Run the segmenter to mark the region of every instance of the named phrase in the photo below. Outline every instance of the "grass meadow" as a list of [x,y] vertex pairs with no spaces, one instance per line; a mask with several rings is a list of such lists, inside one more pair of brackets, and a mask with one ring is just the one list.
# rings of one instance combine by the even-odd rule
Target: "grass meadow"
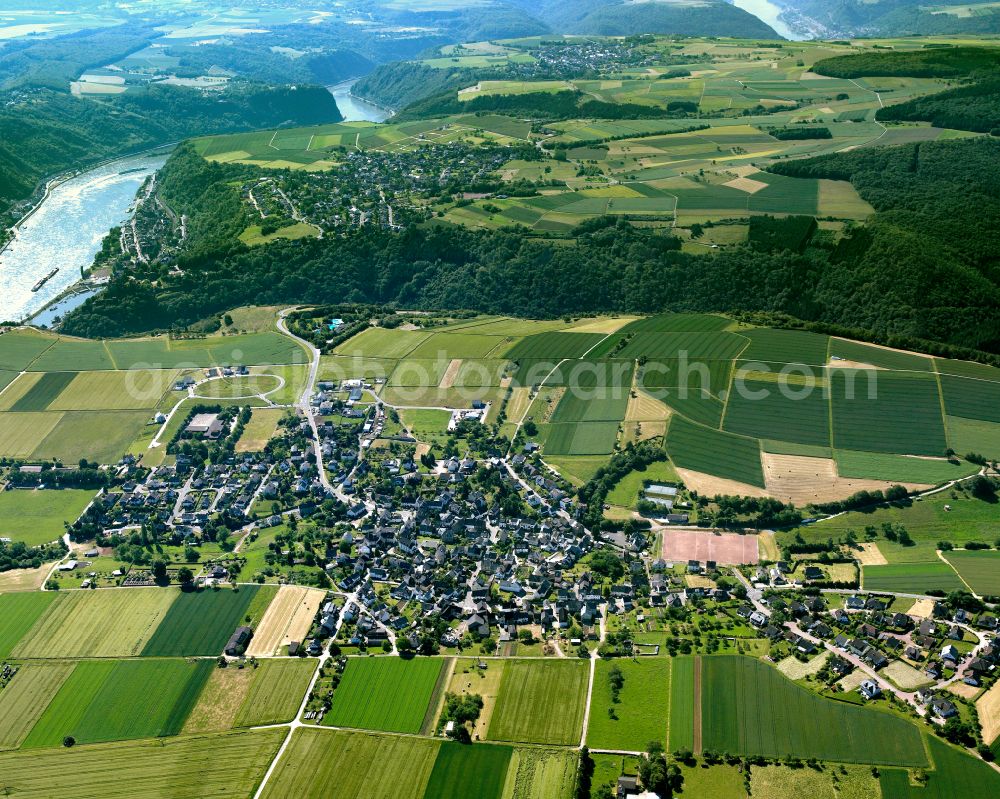
[[0,594],[0,661],[6,660],[33,626],[46,612],[52,604],[64,598],[53,592],[32,592],[26,593]]
[[507,746],[487,745],[465,746],[451,741],[441,744],[423,799],[466,799],[473,796],[479,799],[501,799],[513,749]]
[[295,718],[316,667],[315,661],[311,659],[264,659],[256,667],[248,692],[234,720],[234,726],[240,727],[259,726],[288,722]]
[[863,577],[863,586],[865,590],[923,594],[932,590],[948,592],[966,588],[958,575],[948,564],[939,560],[929,562],[901,563],[878,566],[866,566],[862,567]]
[[[638,661],[622,659],[610,661],[599,660],[596,669],[587,736],[587,746],[598,749],[643,751],[652,740],[665,745],[670,716],[670,658],[646,658]],[[615,666],[625,676],[618,703],[613,702],[609,674]]]
[[958,573],[964,582],[974,591],[981,596],[990,595],[995,596],[1000,595],[1000,551],[953,551],[945,553],[945,557]]
[[516,660],[508,662],[501,684],[488,732],[489,740],[556,745],[578,744],[581,736],[586,686],[589,677],[587,664],[583,661],[574,660]]
[[94,497],[94,491],[74,489],[48,490],[32,490],[19,489],[0,492],[0,537],[8,537],[15,541],[22,541],[32,547],[54,541],[65,533],[65,524],[76,520]]

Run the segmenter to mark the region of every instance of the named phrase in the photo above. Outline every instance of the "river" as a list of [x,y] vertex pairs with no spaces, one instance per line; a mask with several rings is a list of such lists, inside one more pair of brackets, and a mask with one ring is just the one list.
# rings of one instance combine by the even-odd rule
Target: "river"
[[778,34],[787,39],[795,41],[800,41],[804,39],[803,35],[792,30],[780,17],[782,8],[769,0],[730,0],[732,4],[754,15],[773,28]]
[[[90,266],[109,230],[125,221],[137,191],[147,177],[165,163],[166,157],[145,155],[117,160],[80,174],[54,187],[38,208],[20,227],[15,238],[0,255],[0,320],[20,321],[28,318],[81,279],[81,269]],[[31,290],[35,283],[57,267],[59,271],[36,292]]]
[[345,121],[359,121],[384,122],[392,115],[392,111],[373,104],[351,95],[351,89],[358,79],[353,79],[327,88],[335,98],[339,109]]

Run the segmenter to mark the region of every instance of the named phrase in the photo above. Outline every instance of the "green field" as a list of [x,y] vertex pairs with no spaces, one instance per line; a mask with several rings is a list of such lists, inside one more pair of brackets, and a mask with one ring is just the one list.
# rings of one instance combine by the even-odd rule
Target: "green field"
[[980,468],[965,461],[955,464],[943,459],[932,460],[891,454],[837,450],[834,454],[840,476],[869,479],[932,485],[946,482],[973,474]]
[[423,799],[425,792],[441,743],[427,738],[404,737],[319,729],[306,727],[295,731],[290,744],[270,779],[263,795],[265,799],[284,799],[295,796],[304,799],[353,799],[363,796],[367,799]]
[[131,588],[93,591],[76,591],[61,595],[38,620],[16,646],[11,655],[18,658],[128,657],[138,655],[179,594],[176,590],[156,588]]
[[579,761],[579,755],[574,751],[545,749],[537,748],[520,748],[513,751],[509,766],[503,795],[505,799],[570,799],[574,794]]
[[607,501],[611,504],[628,508],[634,508],[647,481],[656,484],[675,484],[679,478],[669,461],[652,462],[646,469],[632,471],[620,480],[608,494]]
[[963,584],[953,569],[946,563],[937,560],[932,562],[918,563],[901,563],[878,566],[863,566],[863,587],[868,590],[923,594],[931,590],[951,591],[965,589]]
[[53,786],[58,786],[58,795],[80,799],[152,799],[168,793],[174,799],[203,799],[208,796],[251,796],[287,734],[283,728],[256,731],[185,737],[52,749],[28,750],[0,754],[0,773],[9,795],[25,799],[53,799]]
[[962,579],[973,591],[982,596],[987,595],[1000,595],[1000,551],[954,551],[945,553],[946,558],[956,570]]
[[75,374],[67,372],[49,372],[41,375],[22,396],[10,406],[10,410],[16,412],[37,412],[47,410],[52,403],[74,379]]
[[[658,741],[665,746],[670,715],[670,696],[671,658],[647,658],[637,661],[622,659],[610,661],[599,659],[596,669],[587,736],[587,746],[597,749],[644,751],[651,741]],[[613,666],[620,669],[624,677],[618,703],[614,703],[608,676]],[[609,710],[614,710],[615,718],[610,717]]]
[[792,384],[780,385],[775,382],[747,379],[741,379],[730,393],[723,426],[726,431],[752,437],[783,440],[800,444],[828,447],[831,443],[829,405],[822,387],[811,388]]
[[211,660],[194,661],[145,659],[116,661],[81,661],[75,668],[24,742],[24,748],[60,747],[65,736],[71,736],[79,743],[98,743],[111,741],[176,735],[182,727],[215,665]]
[[423,799],[466,799],[473,796],[479,799],[501,799],[513,749],[505,746],[487,745],[464,746],[453,741],[441,744]]
[[1000,776],[988,765],[947,744],[933,735],[928,735],[927,740],[934,767],[928,774],[927,784],[923,787],[913,787],[908,771],[901,769],[881,769],[880,784],[883,799],[973,799],[992,799],[1000,793]]
[[312,659],[264,659],[257,666],[247,695],[235,718],[234,726],[239,727],[259,726],[289,722],[296,716],[316,667]]
[[741,360],[769,363],[823,366],[828,360],[829,336],[801,331],[760,328],[751,330],[741,330],[740,335],[750,339],[750,344],[741,354]]
[[837,338],[830,338],[830,353],[831,357],[874,366],[879,368],[904,371],[934,371],[934,359],[920,355],[884,348],[849,340]]
[[760,487],[765,486],[758,441],[695,424],[680,416],[671,419],[666,438],[667,449],[676,467],[714,475]]
[[543,427],[545,438],[544,451],[546,455],[608,455],[613,451],[618,436],[619,422],[600,421],[598,422],[586,422],[551,424]]
[[272,596],[276,589],[254,585],[243,585],[238,590],[224,589],[210,589],[180,592],[142,651],[143,656],[209,656],[222,654],[225,645],[237,627],[246,623],[244,616],[259,591],[271,592]]
[[695,685],[695,675],[700,659],[692,656],[681,656],[673,659],[670,675],[669,725],[667,746],[670,751],[675,752],[681,750],[694,751],[694,729],[696,708]]
[[323,724],[330,726],[415,734],[421,731],[430,700],[445,664],[445,660],[424,658],[409,660],[392,657],[351,659],[334,694],[331,709],[323,718]]
[[917,455],[942,456],[947,448],[940,398],[935,378],[918,373],[884,372],[861,373],[854,370],[834,370],[830,377],[832,398],[833,446],[838,449]]
[[855,763],[896,765],[916,767],[928,766],[921,731],[913,724],[892,714],[823,698],[783,677],[777,670],[761,661],[741,656],[709,656],[701,659],[703,748],[720,752],[780,758],[792,756]]
[[33,592],[28,593],[0,594],[0,661],[6,660],[19,643],[38,620],[59,597],[55,592]]
[[0,537],[8,537],[15,541],[22,541],[31,547],[57,540],[65,533],[65,524],[76,521],[94,497],[94,491],[73,489],[51,490],[23,490],[0,491]]
[[513,360],[523,360],[532,361],[543,360],[558,361],[564,359],[579,359],[605,338],[604,334],[560,332],[553,331],[532,335],[523,339],[504,353],[504,357]]
[[507,663],[488,731],[489,740],[558,745],[578,744],[581,736],[588,671],[586,662],[578,660],[515,660]]
[[45,711],[49,703],[73,670],[75,664],[60,661],[23,664],[13,679],[0,693],[0,750],[17,749]]

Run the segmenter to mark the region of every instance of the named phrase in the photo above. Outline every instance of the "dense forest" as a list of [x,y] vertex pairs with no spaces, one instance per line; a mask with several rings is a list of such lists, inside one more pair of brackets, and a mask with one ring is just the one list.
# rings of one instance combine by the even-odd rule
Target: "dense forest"
[[320,87],[277,87],[240,83],[219,92],[207,92],[159,84],[104,99],[83,99],[52,91],[36,91],[28,97],[0,108],[0,215],[8,213],[15,204],[31,195],[40,181],[56,173],[196,135],[271,127],[282,124],[313,124],[339,121],[341,117],[332,96]]
[[865,150],[780,165],[781,173],[851,180],[879,213],[835,245],[823,238],[804,247],[801,235],[784,246],[740,247],[706,256],[681,253],[673,236],[609,220],[607,225],[588,224],[572,241],[547,241],[524,236],[516,227],[487,233],[434,223],[397,233],[370,228],[353,229],[344,236],[283,242],[248,250],[233,237],[245,222],[233,180],[246,167],[207,163],[186,146],[178,150],[161,174],[174,209],[192,217],[193,239],[179,262],[183,275],[116,273],[107,292],[90,299],[64,322],[67,334],[108,336],[182,327],[241,304],[361,302],[428,308],[464,309],[538,317],[588,312],[747,311],[787,314],[804,320],[870,331],[878,341],[922,340],[1000,351],[1000,140],[975,139]]
[[826,76],[851,79],[872,76],[911,77],[924,78],[956,78],[967,77],[977,72],[1000,69],[1000,51],[995,48],[969,47],[941,47],[918,50],[888,51],[884,50],[873,50],[819,60],[813,67],[813,71]]
[[[654,119],[665,118],[673,114],[663,107],[628,103],[615,103],[598,100],[579,91],[537,92],[518,94],[495,94],[481,95],[466,101],[459,100],[455,91],[450,91],[415,102],[395,116],[396,121],[431,118],[471,112],[489,112],[526,118],[552,121],[585,118],[608,119]],[[687,116],[686,111],[679,111],[676,115]]]
[[877,119],[884,121],[928,121],[938,127],[977,131],[1000,136],[1000,72],[991,77],[974,83],[887,107],[878,111]]

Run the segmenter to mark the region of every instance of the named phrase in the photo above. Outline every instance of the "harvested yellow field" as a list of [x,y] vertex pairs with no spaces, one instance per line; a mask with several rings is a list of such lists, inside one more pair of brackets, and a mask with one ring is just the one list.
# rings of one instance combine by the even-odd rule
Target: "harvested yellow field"
[[862,566],[869,566],[886,565],[888,561],[879,549],[876,543],[872,542],[867,542],[858,545],[858,549],[854,553],[855,557]]
[[621,317],[601,317],[582,320],[565,329],[568,332],[612,333],[616,332],[630,322],[634,321],[639,317],[629,316],[623,316]]
[[917,618],[930,618],[933,614],[934,600],[928,599],[918,599],[907,612],[910,616]]
[[648,421],[665,422],[671,414],[671,409],[663,402],[642,391],[636,391],[634,396],[630,396],[626,411],[625,422],[638,421],[643,422]]
[[993,685],[976,703],[976,705],[984,741],[991,744],[1000,734],[1000,682]]
[[825,651],[806,662],[802,662],[791,655],[778,663],[777,667],[780,672],[790,679],[795,680],[799,680],[818,673],[823,667],[830,654],[829,652]]
[[182,731],[183,734],[212,732],[228,730],[234,727],[236,717],[248,693],[254,677],[254,670],[250,668],[241,669],[233,666],[222,669],[214,669],[197,702],[188,718]]
[[245,427],[243,433],[235,447],[236,453],[261,452],[277,431],[278,424],[285,412],[281,409],[267,408],[257,408],[252,411],[251,420]]
[[299,586],[285,585],[280,587],[276,596],[269,606],[256,630],[247,652],[250,656],[265,656],[272,655],[292,641],[302,642],[308,633],[313,621],[323,602],[325,591]]
[[177,590],[160,588],[115,588],[90,591],[73,591],[59,597],[32,628],[12,654],[17,658],[131,657],[139,654],[179,594]]
[[441,379],[438,387],[442,389],[449,389],[454,387],[456,379],[461,369],[463,359],[452,359],[447,369]]
[[840,477],[834,459],[762,453],[765,482],[768,494],[778,499],[800,506],[837,500],[863,490],[870,491],[883,490],[891,486],[890,482]]
[[768,187],[768,184],[745,177],[740,177],[725,183],[724,185],[752,195]]
[[676,471],[687,488],[705,496],[728,495],[762,497],[770,496],[769,492],[759,487],[687,469],[677,468]]
[[758,550],[761,561],[774,562],[781,559],[781,554],[776,542],[774,533],[771,531],[766,531],[758,534]]
[[14,569],[0,573],[0,593],[37,590],[41,588],[53,566],[54,562],[42,564],[38,569]]

